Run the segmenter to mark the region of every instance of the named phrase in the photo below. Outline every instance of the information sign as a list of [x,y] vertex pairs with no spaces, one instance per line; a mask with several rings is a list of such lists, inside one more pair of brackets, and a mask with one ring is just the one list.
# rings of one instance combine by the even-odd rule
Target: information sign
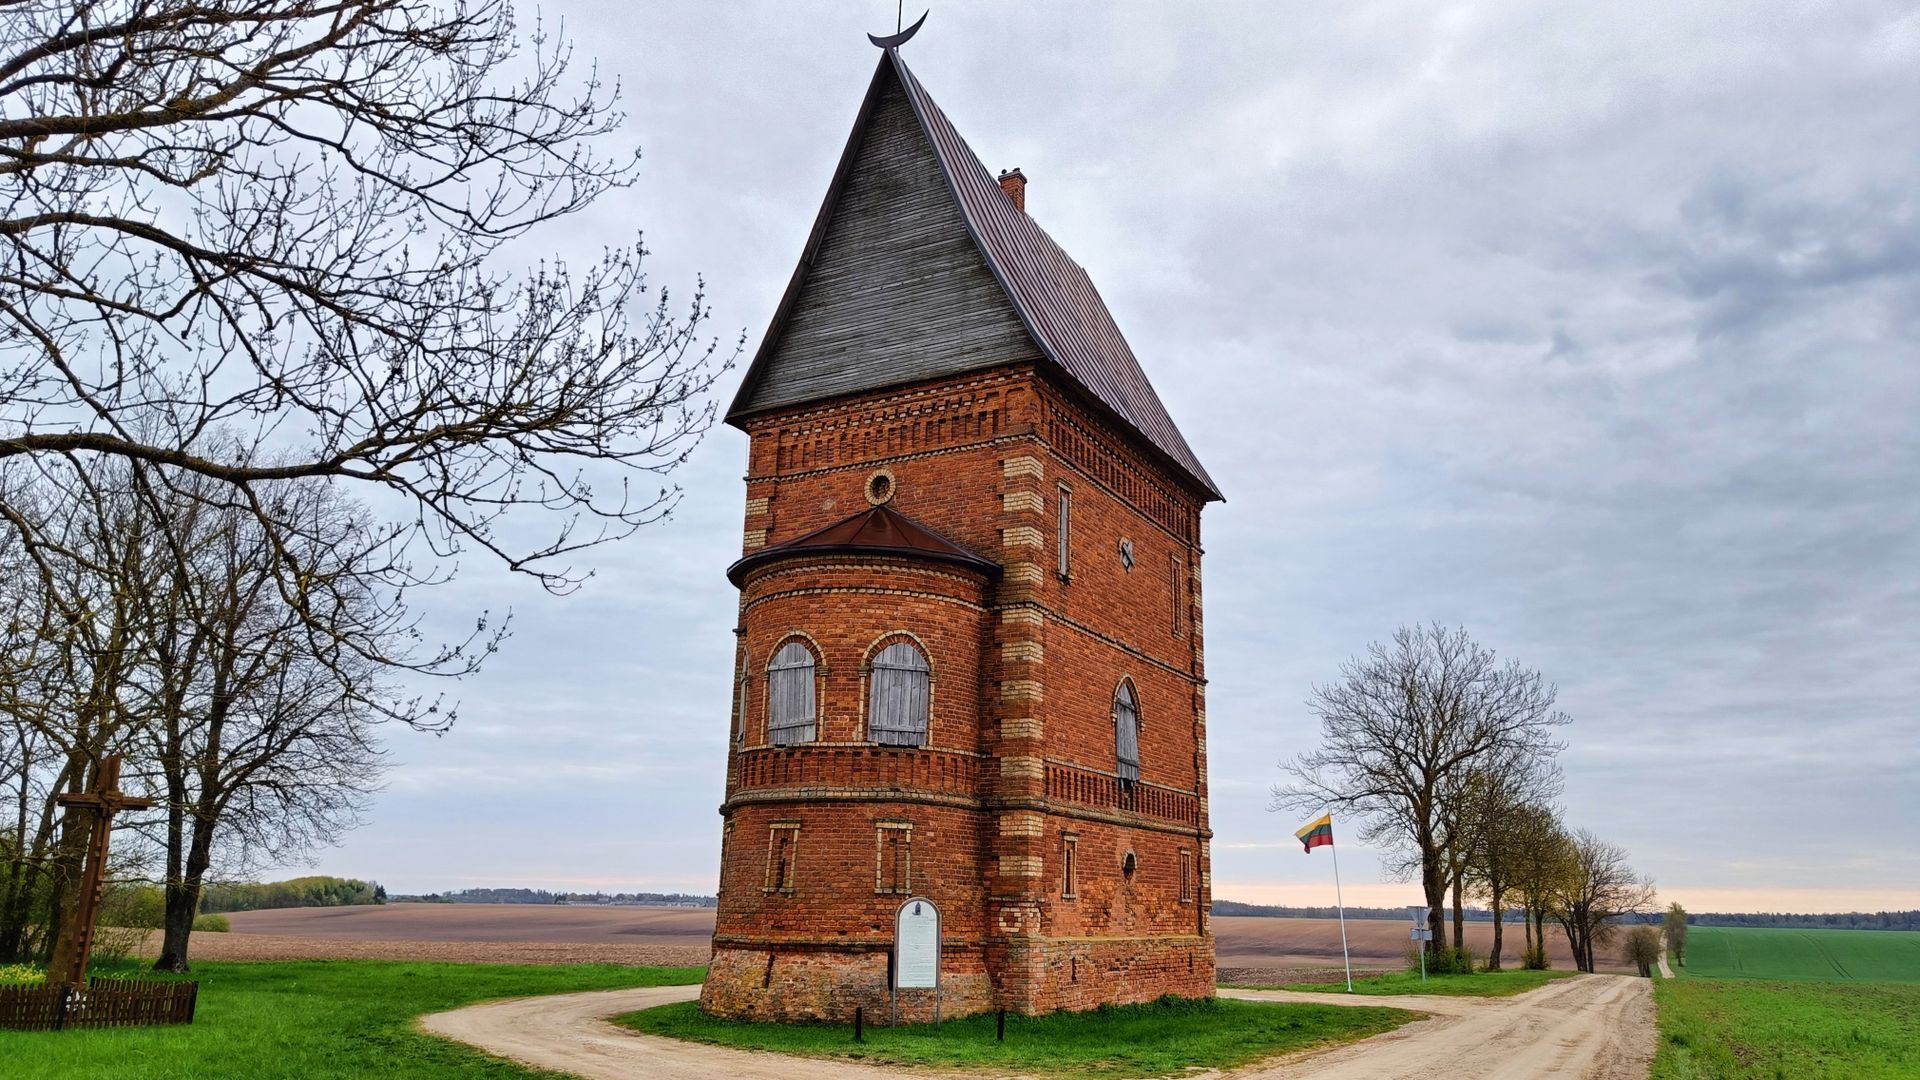
[[926,898],[914,897],[901,904],[896,916],[895,971],[895,987],[899,989],[936,989],[939,985],[940,937],[940,917],[936,906]]

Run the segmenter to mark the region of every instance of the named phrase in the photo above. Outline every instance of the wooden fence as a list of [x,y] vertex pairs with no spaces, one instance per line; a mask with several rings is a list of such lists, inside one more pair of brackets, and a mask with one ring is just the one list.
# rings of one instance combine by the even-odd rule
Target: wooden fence
[[20,1030],[52,1030],[192,1023],[197,999],[197,982],[104,978],[94,977],[84,989],[54,986],[0,987],[0,1028]]

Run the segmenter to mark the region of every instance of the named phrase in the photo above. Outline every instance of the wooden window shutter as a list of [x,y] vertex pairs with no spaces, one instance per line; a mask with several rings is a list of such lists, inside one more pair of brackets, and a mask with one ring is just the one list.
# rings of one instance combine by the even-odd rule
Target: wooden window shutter
[[1123,681],[1116,692],[1114,706],[1117,770],[1120,777],[1126,781],[1137,781],[1140,777],[1138,708],[1131,681]]
[[816,738],[815,660],[811,651],[801,641],[788,641],[777,652],[768,670],[768,709],[769,741],[778,746],[812,741]]
[[930,671],[927,659],[912,642],[900,641],[887,646],[873,660],[870,671],[868,720],[869,738],[880,745],[918,747],[926,745],[929,723]]

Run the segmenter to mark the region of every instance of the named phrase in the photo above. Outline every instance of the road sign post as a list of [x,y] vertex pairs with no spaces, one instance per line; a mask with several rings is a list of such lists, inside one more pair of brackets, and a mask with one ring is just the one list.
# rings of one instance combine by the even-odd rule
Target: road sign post
[[1420,957],[1421,978],[1423,983],[1427,980],[1425,960],[1426,944],[1433,939],[1430,920],[1433,911],[1423,905],[1410,905],[1409,910],[1413,920],[1412,938]]

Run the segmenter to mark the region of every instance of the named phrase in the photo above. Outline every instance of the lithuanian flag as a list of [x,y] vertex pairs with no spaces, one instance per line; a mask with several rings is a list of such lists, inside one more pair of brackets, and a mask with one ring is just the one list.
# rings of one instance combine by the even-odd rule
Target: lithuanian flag
[[1296,837],[1301,840],[1307,853],[1316,847],[1333,845],[1332,824],[1331,815],[1327,814],[1296,831]]

